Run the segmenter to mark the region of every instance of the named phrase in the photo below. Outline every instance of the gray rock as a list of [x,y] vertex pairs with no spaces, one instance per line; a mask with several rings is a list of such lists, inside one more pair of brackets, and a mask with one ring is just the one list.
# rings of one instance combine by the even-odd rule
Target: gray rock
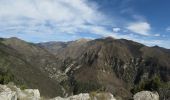
[[159,100],[159,96],[157,92],[143,91],[136,93],[133,98],[135,99],[133,100]]
[[38,89],[30,89],[20,90],[22,89],[18,88],[14,85],[11,85],[12,84],[8,85],[0,85],[0,100],[40,100],[40,94]]
[[18,92],[18,99],[21,100],[39,100],[40,98],[40,94],[38,89],[26,89],[22,91],[18,91],[17,94]]
[[17,100],[17,95],[15,91],[11,91],[11,89],[4,85],[0,85],[0,100]]

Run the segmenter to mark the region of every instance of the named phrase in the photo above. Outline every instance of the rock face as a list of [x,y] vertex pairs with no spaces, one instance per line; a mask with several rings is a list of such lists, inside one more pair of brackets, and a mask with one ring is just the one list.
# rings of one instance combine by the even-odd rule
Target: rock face
[[38,89],[26,89],[22,91],[21,90],[17,91],[17,95],[19,100],[39,100],[40,98],[40,94]]
[[17,96],[15,91],[10,91],[12,90],[5,85],[0,85],[0,100],[17,100]]
[[155,92],[146,91],[142,91],[137,93],[136,93],[133,98],[135,99],[133,100],[159,100],[159,96],[157,92],[153,93]]
[[50,100],[116,100],[113,96],[112,94],[108,93],[88,93],[90,94],[86,93],[82,93],[84,94],[80,93],[82,94],[71,96],[67,98],[56,97],[56,98]]
[[0,85],[0,100],[40,100],[40,95],[39,90],[35,89],[29,89],[21,90],[21,89],[16,87],[16,86],[9,84],[11,85]]

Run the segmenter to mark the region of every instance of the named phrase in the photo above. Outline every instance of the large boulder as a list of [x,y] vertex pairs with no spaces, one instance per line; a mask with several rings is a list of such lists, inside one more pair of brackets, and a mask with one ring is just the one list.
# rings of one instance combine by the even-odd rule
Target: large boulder
[[39,100],[40,98],[40,94],[38,89],[26,89],[21,91],[19,91],[21,90],[17,91],[18,99],[21,100]]
[[5,85],[0,85],[0,100],[17,100],[17,95],[15,91],[10,91],[12,90]]
[[159,100],[159,96],[157,92],[143,91],[136,93],[133,98],[135,99],[133,100]]
[[21,89],[16,87],[16,86],[12,84],[7,84],[9,85],[0,85],[0,100],[40,100],[40,93],[38,89],[29,89],[21,90]]

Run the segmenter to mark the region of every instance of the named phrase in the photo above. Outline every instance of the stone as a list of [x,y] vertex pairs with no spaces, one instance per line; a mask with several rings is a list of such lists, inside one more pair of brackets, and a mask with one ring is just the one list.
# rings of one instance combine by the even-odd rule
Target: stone
[[0,100],[17,100],[17,97],[16,92],[12,91],[11,90],[11,89],[4,85],[0,85]]
[[18,98],[20,100],[39,100],[40,98],[40,94],[38,89],[24,89],[26,90],[18,91],[17,90]]
[[157,92],[143,91],[136,93],[133,98],[135,99],[133,100],[159,100],[159,96]]
[[38,89],[30,89],[20,90],[22,89],[18,88],[14,85],[11,85],[12,84],[8,85],[0,85],[0,100],[40,100],[40,93]]

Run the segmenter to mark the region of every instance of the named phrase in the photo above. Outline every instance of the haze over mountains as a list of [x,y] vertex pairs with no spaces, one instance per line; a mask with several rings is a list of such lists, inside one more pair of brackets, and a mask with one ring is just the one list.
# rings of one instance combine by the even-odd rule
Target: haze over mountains
[[26,42],[17,38],[0,38],[0,75],[3,76],[8,77],[8,79],[1,79],[0,82],[1,84],[5,84],[10,81],[12,81],[16,84],[21,86],[23,85],[28,88],[38,88],[43,96],[48,97],[63,96],[61,97],[82,93],[87,93],[95,91],[100,92],[110,92],[115,96],[121,98],[125,100],[131,99],[133,94],[142,90],[158,91],[160,98],[169,98],[170,94],[168,94],[170,89],[170,50],[156,46],[150,47],[144,45],[133,41],[122,39],[116,39],[109,37],[103,38],[92,40],[81,39],[79,40],[67,42],[51,42],[41,43],[35,44]]

